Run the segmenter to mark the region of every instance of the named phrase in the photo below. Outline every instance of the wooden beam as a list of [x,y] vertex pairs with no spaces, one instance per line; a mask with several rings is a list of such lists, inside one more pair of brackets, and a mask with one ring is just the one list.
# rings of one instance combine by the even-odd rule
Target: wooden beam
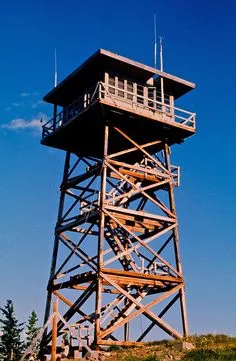
[[52,322],[52,338],[51,355],[51,359],[52,361],[56,361],[57,357],[57,328],[58,310],[58,300],[56,297],[53,303],[53,310],[54,316]]
[[114,346],[112,345],[127,347],[143,347],[144,345],[144,343],[142,342],[123,341],[116,341],[106,340],[98,339],[98,345]]
[[113,275],[117,277],[117,281],[121,275],[121,277],[135,278],[134,279],[136,278],[146,280],[148,283],[148,280],[158,281],[165,282],[170,282],[179,283],[183,284],[183,278],[178,277],[164,276],[162,275],[146,274],[138,272],[128,271],[105,268],[102,268],[101,271],[105,274],[109,274],[107,275],[112,276]]
[[[139,302],[131,295],[121,287],[115,282],[111,280],[109,276],[102,274],[103,279],[104,278],[109,282],[118,290],[123,294],[131,301],[140,309],[140,313],[144,314],[149,318],[156,321],[157,324],[166,332],[173,337],[182,339],[182,335],[165,322],[154,313],[150,310],[150,304],[144,306]],[[108,331],[103,331],[99,337],[103,337],[107,336],[107,333],[108,332],[108,334],[110,333],[110,329],[109,328],[109,333]],[[176,291],[177,290],[183,286],[181,285],[175,287]],[[157,303],[157,299],[153,300],[155,301],[152,301],[153,304]],[[168,295],[167,291],[163,296],[164,297]]]

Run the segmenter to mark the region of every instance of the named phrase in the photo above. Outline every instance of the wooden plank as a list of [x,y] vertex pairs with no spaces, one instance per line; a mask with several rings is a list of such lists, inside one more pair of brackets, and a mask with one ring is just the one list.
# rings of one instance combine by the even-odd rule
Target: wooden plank
[[168,214],[173,216],[173,215],[170,210],[165,207],[165,211],[162,205],[160,205],[160,202],[159,202],[148,194],[148,193],[144,191],[140,188],[134,183],[132,183],[130,179],[123,175],[116,169],[110,164],[108,162],[107,166],[115,171],[113,172],[115,172],[120,175],[122,179],[131,185],[137,192],[138,193],[140,193],[153,203],[157,205],[160,208],[164,210],[164,213],[168,213]]
[[[133,252],[142,247],[142,245],[143,244],[139,243],[137,241],[137,237],[131,239],[132,244],[133,243],[137,242],[137,243],[132,247],[128,248],[125,252],[123,252],[117,256],[115,256],[109,259],[105,262],[104,262],[103,266],[107,265],[118,259],[118,257],[121,257]],[[148,237],[144,240],[145,244],[149,243],[155,239],[156,239],[161,236],[170,231],[176,226],[174,225],[172,225],[156,233],[155,234]],[[127,231],[131,234],[133,234],[133,232],[130,232],[130,230]],[[110,253],[110,250],[109,252],[106,253]],[[122,226],[124,229],[123,225]],[[156,255],[155,257],[157,258]],[[176,274],[176,271],[175,272]]]
[[[165,173],[162,172],[164,171],[158,171],[156,168],[152,169],[151,169],[147,167],[142,167],[135,164],[130,164],[123,162],[116,161],[111,159],[109,159],[108,163],[113,165],[118,166],[121,168],[126,168],[129,170],[135,170],[146,174],[153,175],[156,177],[155,179],[159,177],[162,178],[170,178],[170,175]],[[166,169],[165,170],[168,174],[168,169]],[[139,150],[138,147],[137,150]],[[149,154],[148,152],[147,154]],[[164,165],[163,166],[164,168]]]
[[127,347],[134,347],[132,346],[139,347],[143,347],[144,345],[144,343],[142,342],[123,341],[116,341],[106,340],[98,339],[98,345],[102,345],[111,346],[113,345]]
[[[140,302],[139,302],[130,294],[122,288],[116,283],[110,279],[110,277],[104,274],[102,274],[103,279],[104,278],[113,285],[113,287],[120,291],[123,294],[139,308],[142,309],[142,313],[146,315],[149,318],[156,321],[157,324],[166,332],[173,337],[177,338],[182,339],[182,335],[177,331],[174,329],[160,318],[153,312],[149,309],[150,305],[143,306]],[[104,338],[105,331],[102,334]],[[180,287],[182,286],[178,286],[176,287]],[[156,300],[152,301],[155,302]]]
[[175,223],[177,219],[173,218],[167,217],[153,214],[141,211],[132,210],[114,206],[107,204],[106,204],[105,208],[110,211],[114,211],[117,213],[121,213],[135,215],[136,217],[150,219],[154,219],[166,222]]
[[[149,120],[154,120],[152,121],[158,122],[164,125],[168,125],[174,128],[181,129],[187,131],[192,134],[196,133],[196,129],[192,126],[188,126],[181,123],[177,123],[177,122],[172,120],[168,120],[167,118],[162,119],[164,118],[160,115],[164,114],[160,112],[160,114],[157,112],[149,112],[143,113],[145,112],[140,113],[140,110],[137,110],[133,108],[121,105],[117,105],[110,101],[106,99],[99,99],[99,102],[102,104],[121,110],[121,109],[126,112],[133,113],[138,116],[141,116]],[[172,117],[169,119],[173,119]]]
[[[140,233],[144,233],[146,230],[153,231],[155,230],[155,227],[150,225],[146,225],[136,222],[135,221],[133,225],[127,223],[125,220],[121,219],[118,218],[122,224],[126,224],[129,229],[130,230],[134,232]],[[111,221],[110,224],[111,224],[113,228],[119,228],[119,224],[117,222]]]
[[106,274],[109,274],[110,276],[114,275],[118,277],[121,276],[132,278],[137,278],[147,280],[153,280],[165,282],[172,282],[179,283],[183,284],[183,278],[179,277],[167,276],[158,275],[150,274],[146,274],[138,272],[128,271],[119,270],[106,268],[102,268],[101,271]]
[[[179,290],[181,286],[177,286],[172,289],[166,292],[152,301],[145,305],[140,306],[142,307],[137,307],[137,301],[135,304],[135,308],[139,309],[129,315],[125,318],[123,318],[117,322],[117,323],[106,329],[102,332],[101,336],[104,337],[113,332],[124,324],[139,316],[145,312],[145,310],[150,310],[152,307],[166,299],[170,296],[175,293]],[[153,320],[154,325],[158,324],[155,319],[154,322]],[[160,315],[156,316],[160,319]]]
[[125,223],[125,221],[128,221],[136,223],[141,225],[141,224],[145,226],[146,227],[150,227],[151,230],[151,227],[162,227],[163,225],[164,224],[156,220],[145,218],[138,220],[137,220],[136,216],[129,215],[127,214],[123,214],[116,212],[112,212],[113,216],[122,221]]
[[[157,176],[153,176],[149,175],[148,174],[144,172],[145,173],[140,173],[124,169],[120,168],[119,167],[119,172],[125,175],[131,176],[133,180],[134,179],[148,180],[150,181],[159,183],[157,182],[160,180],[161,176],[160,175],[158,179]],[[111,178],[114,174],[114,172],[111,172],[110,174]]]
[[110,276],[109,274],[109,278],[118,284],[122,286],[126,286],[128,285],[133,286],[137,286],[142,287],[146,285],[146,286],[148,285],[154,287],[164,287],[164,283],[160,281],[156,280],[147,280],[139,278],[128,277],[120,276]]
[[[177,275],[181,277],[182,275],[177,270],[177,269],[168,262],[148,245],[147,242],[145,242],[139,237],[129,230],[126,226],[122,224],[112,216],[112,214],[106,211],[106,212],[111,218],[119,223],[123,229],[127,231],[133,238],[137,240],[137,242],[145,248],[157,258],[162,262],[171,270]],[[125,251],[127,252],[131,251],[129,250]]]

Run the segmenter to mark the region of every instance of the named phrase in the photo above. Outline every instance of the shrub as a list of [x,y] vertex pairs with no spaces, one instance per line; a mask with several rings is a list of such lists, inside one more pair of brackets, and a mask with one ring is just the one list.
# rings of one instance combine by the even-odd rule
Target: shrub
[[206,349],[202,349],[200,350],[194,350],[189,352],[184,356],[183,361],[235,361],[236,359],[236,354],[235,350],[229,349],[220,349],[214,350]]

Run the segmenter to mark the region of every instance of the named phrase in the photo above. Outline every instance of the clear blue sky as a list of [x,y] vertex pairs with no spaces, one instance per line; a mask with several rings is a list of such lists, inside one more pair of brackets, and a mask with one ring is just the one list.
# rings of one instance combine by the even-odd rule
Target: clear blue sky
[[153,66],[153,13],[157,14],[157,32],[164,37],[164,67],[166,71],[197,83],[196,89],[178,104],[197,113],[198,134],[173,150],[173,161],[182,167],[181,189],[175,190],[180,227],[181,251],[187,287],[187,299],[190,329],[191,333],[213,332],[236,334],[236,257],[235,226],[236,192],[235,177],[236,173],[235,156],[236,114],[235,110],[236,58],[236,5],[234,1],[204,1],[144,0],[94,1],[63,0],[19,1],[13,0],[1,4],[0,19],[0,44],[1,48],[0,67],[1,90],[0,105],[0,251],[0,306],[4,305],[7,299],[13,299],[19,320],[25,320],[34,307],[41,319],[43,315],[59,194],[58,189],[61,180],[64,156],[62,152],[49,149],[40,145],[40,136],[37,130],[38,121],[41,116],[50,117],[53,111],[50,107],[41,103],[42,96],[53,86],[54,47],[58,48],[59,80],[63,78],[96,50],[101,47]]

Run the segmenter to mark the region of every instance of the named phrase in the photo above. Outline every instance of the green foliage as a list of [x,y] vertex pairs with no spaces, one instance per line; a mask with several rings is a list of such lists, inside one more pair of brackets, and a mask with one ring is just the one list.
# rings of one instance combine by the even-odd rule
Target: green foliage
[[[117,360],[128,361],[165,361],[169,360],[190,361],[236,361],[236,337],[233,337],[221,334],[215,335],[211,334],[206,335],[192,336],[185,341],[192,343],[196,348],[192,350],[183,349],[183,340],[162,340],[146,343],[144,348],[125,349],[117,353],[116,358]],[[114,357],[111,361],[115,361]]]
[[34,310],[33,310],[30,316],[29,317],[28,322],[26,326],[26,347],[28,347],[32,342],[36,336],[39,330],[39,329],[37,325],[38,319],[37,315]]
[[[38,318],[36,312],[35,313],[34,309],[29,317],[26,327],[26,348],[28,348],[32,343],[38,333],[39,329],[38,325],[37,327]],[[39,342],[37,342],[34,346],[32,352],[35,358],[37,358],[39,350]]]
[[118,351],[121,350],[121,347],[117,345],[111,345],[108,350],[110,352],[114,351]]
[[236,351],[232,349],[217,349],[213,350],[209,349],[202,349],[198,350],[194,350],[189,352],[184,356],[183,361],[235,361],[236,359]]
[[209,334],[204,334],[206,335],[195,336],[191,336],[189,339],[190,342],[194,343],[194,345],[198,348],[208,348],[217,346],[222,345],[228,345],[235,344],[236,346],[236,339],[232,337],[222,334],[215,334],[217,335]]
[[2,334],[0,344],[0,355],[7,360],[11,360],[15,361],[19,360],[21,355],[24,348],[24,342],[21,341],[21,333],[23,330],[22,325],[23,327],[24,323],[20,323],[16,318],[13,303],[11,300],[7,300],[7,302],[4,308],[0,308],[0,310],[3,316],[0,320]]
[[159,340],[148,342],[147,345],[152,346],[159,346],[172,347],[178,345],[179,345],[180,341],[175,340],[171,340],[163,339],[164,340]]

